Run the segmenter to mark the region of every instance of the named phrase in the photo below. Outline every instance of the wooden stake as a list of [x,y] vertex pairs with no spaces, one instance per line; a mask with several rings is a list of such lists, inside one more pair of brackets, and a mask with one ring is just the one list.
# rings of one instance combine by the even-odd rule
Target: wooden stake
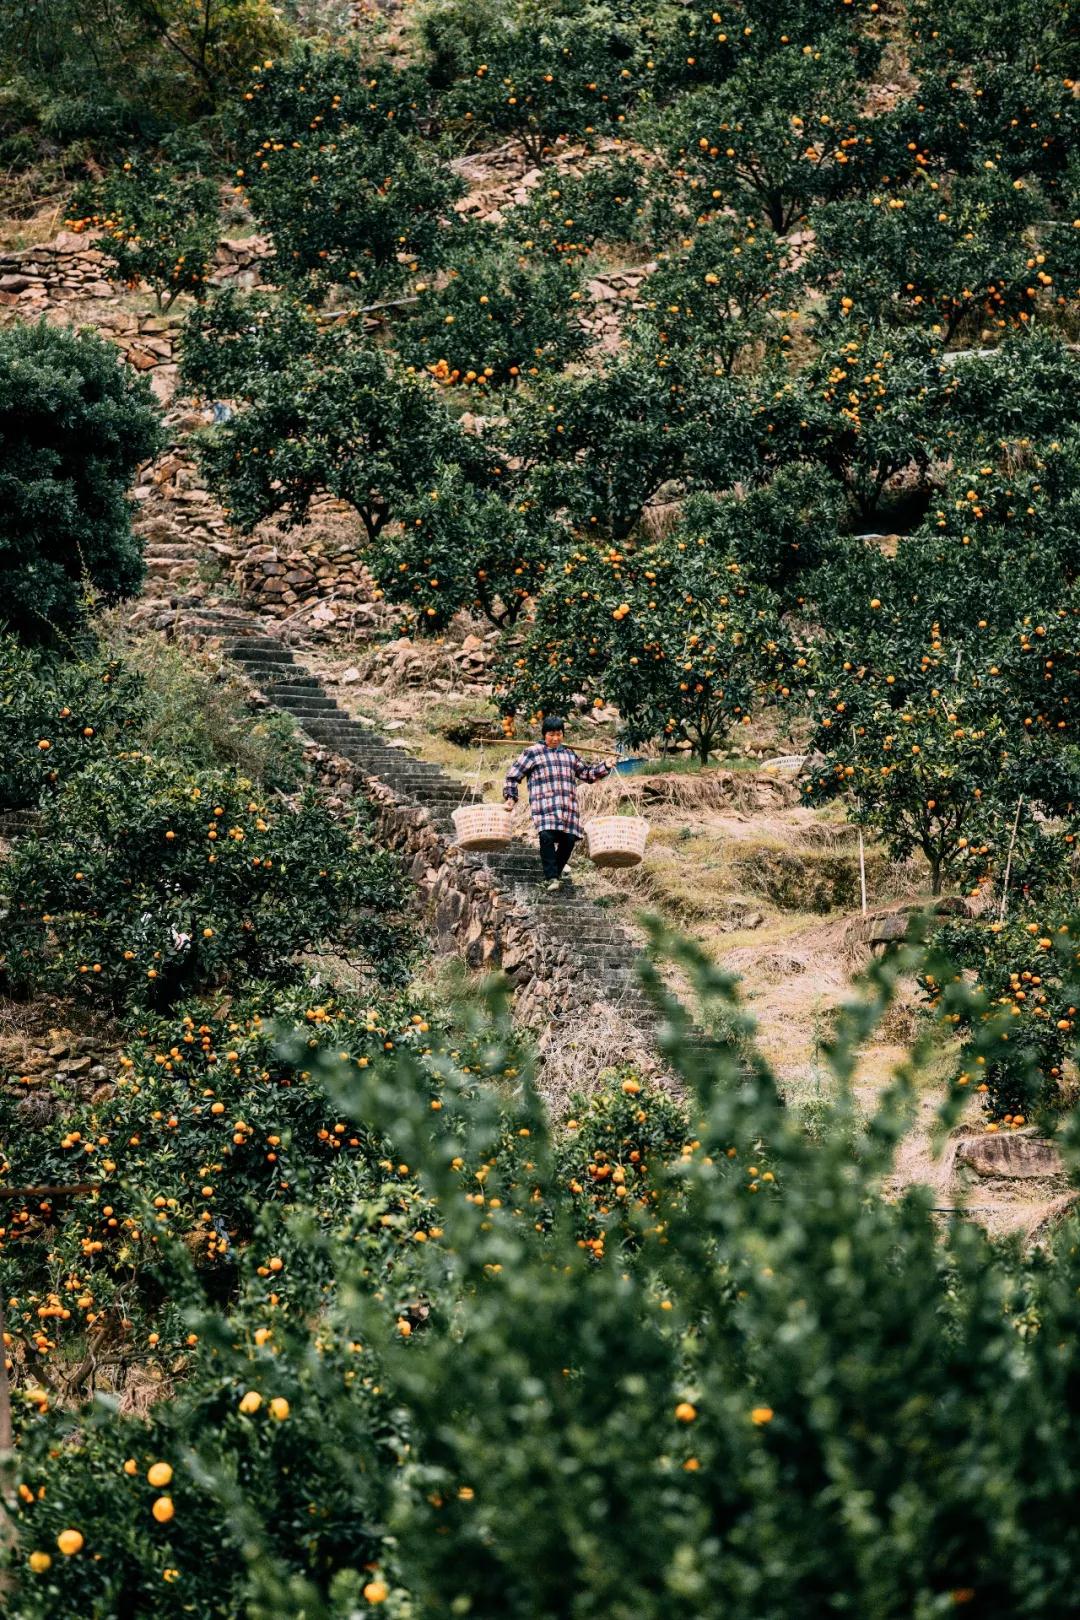
[[999,914],[999,922],[1004,922],[1006,911],[1008,887],[1011,870],[1011,863],[1018,831],[1018,827],[1023,803],[1023,794],[1018,800],[1007,857]]
[[[868,912],[864,839],[863,832],[860,825],[858,832],[862,915],[866,916]],[[857,737],[855,725],[853,723],[851,729],[853,743],[857,748]],[[859,808],[859,799],[857,793],[855,797],[856,807]]]

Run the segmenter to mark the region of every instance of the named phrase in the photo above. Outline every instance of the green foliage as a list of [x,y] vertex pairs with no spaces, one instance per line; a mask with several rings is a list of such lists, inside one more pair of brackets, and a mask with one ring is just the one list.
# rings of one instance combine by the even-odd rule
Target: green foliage
[[847,543],[838,535],[843,515],[843,498],[835,487],[822,483],[815,469],[797,464],[782,469],[768,482],[749,489],[742,496],[729,493],[719,498],[703,494],[690,496],[683,507],[681,526],[683,537],[705,542],[711,557],[737,564],[740,578],[775,590],[785,608],[800,607],[814,590],[813,572]]
[[598,546],[569,554],[537,600],[534,619],[521,646],[509,648],[502,664],[500,701],[505,712],[532,714],[569,707],[576,694],[617,704],[627,738],[633,745],[656,738],[690,740],[703,763],[734,723],[747,722],[756,696],[776,687],[791,655],[774,594],[741,578],[739,562],[712,554],[704,537],[678,528],[669,537],[627,550]]
[[88,332],[76,334],[41,323],[34,326],[14,325],[0,333],[0,621],[27,643],[48,642],[74,630],[83,618],[88,594],[112,601],[136,591],[142,578],[141,554],[132,533],[126,491],[137,465],[153,454],[159,444],[158,413],[147,384],[123,369],[115,347]]
[[315,496],[325,490],[350,504],[359,514],[369,541],[373,542],[386,522],[436,483],[439,465],[452,458],[471,473],[483,474],[487,457],[478,440],[457,427],[429,379],[411,374],[379,347],[348,330],[326,330],[286,303],[279,317],[264,298],[253,304],[250,322],[245,300],[226,296],[193,322],[185,350],[185,375],[206,393],[231,392],[249,402],[226,423],[206,433],[201,448],[203,465],[238,526],[247,530],[272,513],[283,512],[289,522],[302,522]]
[[638,326],[615,355],[595,371],[560,376],[530,398],[512,420],[506,441],[511,454],[521,458],[527,491],[544,509],[561,511],[575,528],[622,543],[635,528],[647,504],[668,483],[725,488],[756,470],[756,450],[749,427],[749,401],[738,384],[682,363],[649,327]]
[[649,239],[649,212],[650,184],[647,170],[633,158],[618,158],[593,163],[580,174],[566,173],[544,179],[531,191],[527,200],[505,211],[504,226],[513,236],[552,255],[564,257],[586,256],[600,244],[607,246],[627,243],[646,245]]
[[943,360],[940,340],[922,331],[898,332],[872,327],[842,341],[839,334],[820,348],[807,368],[791,381],[775,375],[780,386],[770,392],[768,375],[761,380],[762,413],[778,418],[779,428],[772,441],[773,454],[782,458],[785,450],[820,466],[846,490],[860,518],[870,520],[876,513],[890,479],[904,471],[925,489],[930,465],[948,440],[948,404],[955,382]]
[[520,1],[495,13],[475,0],[433,0],[420,19],[421,40],[428,57],[429,78],[444,117],[457,130],[516,138],[531,162],[541,162],[561,140],[586,138],[619,129],[650,79],[642,35],[631,11],[594,0],[547,0],[539,10]]
[[5,944],[7,977],[18,986],[48,986],[112,1006],[169,1008],[196,991],[233,988],[246,977],[293,982],[299,972],[298,953],[327,944],[358,955],[368,968],[391,979],[402,969],[402,954],[386,917],[400,902],[403,893],[392,857],[358,845],[311,797],[273,811],[252,796],[252,783],[220,772],[187,773],[132,753],[89,765],[69,780],[45,810],[40,835],[17,843],[4,875],[11,908]]
[[235,175],[256,217],[273,238],[275,267],[281,279],[320,294],[335,285],[377,295],[393,289],[404,278],[406,264],[438,265],[451,235],[447,215],[462,183],[421,138],[421,85],[415,72],[368,60],[352,47],[324,47],[305,41],[282,60],[257,66],[239,107],[235,137],[241,161]]
[[569,264],[541,257],[501,233],[490,230],[467,237],[451,254],[444,280],[417,283],[418,298],[396,336],[403,358],[426,369],[440,383],[490,389],[516,385],[521,378],[559,371],[585,347],[586,337],[575,308],[582,296],[577,275]]
[[[956,1082],[982,1093],[988,1126],[1020,1126],[1035,1119],[1050,1128],[1061,1099],[1066,1065],[1075,1045],[1076,986],[1075,932],[1064,908],[1050,900],[1022,906],[1005,920],[947,921],[937,931],[935,944],[968,973],[972,995],[952,1021],[965,1046]],[[932,973],[921,976],[931,1007],[939,1007],[943,981]]]
[[253,60],[283,47],[289,33],[278,9],[266,0],[75,0],[62,0],[43,8],[28,0],[13,0],[0,17],[0,65],[26,73],[45,94],[44,130],[55,140],[91,139],[106,152],[113,140],[160,129],[162,122],[180,127],[220,109],[244,79]]
[[686,351],[729,374],[749,346],[777,347],[785,337],[780,326],[796,309],[800,278],[792,269],[783,244],[768,230],[724,216],[701,224],[692,237],[684,238],[679,249],[661,255],[658,269],[646,282],[646,298],[663,341],[676,351]]
[[[902,1066],[862,1131],[850,1082],[856,1054],[914,967],[940,990],[940,1020],[974,1019],[971,1066],[951,1087],[937,1124],[946,1132],[1002,1026],[943,956],[908,949],[872,968],[863,1000],[842,1012],[822,1055],[836,1094],[813,1141],[782,1106],[772,1073],[725,1038],[707,1053],[685,1047],[677,1008],[668,1049],[687,1087],[684,1105],[632,1077],[613,1077],[557,1142],[526,1070],[507,1094],[505,1012],[491,1006],[480,1052],[440,1038],[429,1056],[406,1037],[397,1056],[358,1067],[350,1013],[309,1008],[303,1028],[268,1052],[264,1032],[185,1021],[154,1033],[108,1107],[111,1132],[148,1138],[124,1149],[111,1218],[98,1200],[57,1213],[56,1224],[100,1244],[58,1272],[52,1293],[20,1289],[18,1268],[47,1235],[32,1228],[2,1255],[17,1371],[19,1610],[35,1620],[67,1620],[137,1602],[161,1613],[347,1616],[385,1602],[387,1614],[464,1612],[689,1620],[724,1613],[750,1589],[765,1620],[851,1603],[886,1620],[945,1614],[980,1597],[990,1613],[1061,1613],[1073,1591],[1069,1353],[1076,1325],[1077,1247],[1069,1218],[1050,1250],[1024,1257],[957,1215],[943,1228],[927,1189],[881,1194],[914,1111],[930,1035]],[[156,1280],[163,1335],[148,1364],[169,1366],[175,1387],[144,1416],[100,1402],[73,1419],[52,1394],[51,1352],[23,1348],[71,1331],[56,1310],[114,1320],[108,1277],[139,1257],[133,1276]],[[223,1258],[195,1255],[181,1236],[199,1217],[200,1196],[168,1197],[202,1174],[181,1138],[202,1136],[226,1174],[259,1184],[262,1140],[280,1135],[296,1195],[240,1210],[227,1300],[219,1295]],[[685,947],[677,960],[706,997],[707,1019],[732,1018],[732,984]],[[183,1174],[156,1144],[172,1107]],[[1055,954],[1063,980],[1074,977],[1075,944],[1064,934]],[[151,1319],[130,1282],[122,1298],[143,1332]],[[60,1552],[61,1531],[78,1530],[78,1551]],[[319,1132],[357,1138],[335,1151]],[[53,1132],[15,1142],[21,1156]],[[153,1464],[173,1471],[152,1486]]]
[[818,47],[790,38],[765,61],[750,59],[717,85],[708,84],[675,100],[660,122],[661,139],[677,172],[687,178],[696,207],[705,212],[720,203],[744,212],[750,207],[761,213],[778,237],[786,235],[813,203],[865,184],[865,169],[873,173],[872,136],[861,113],[857,63],[847,48],[833,41]]
[[181,292],[190,292],[199,300],[205,295],[205,280],[211,267],[218,240],[217,183],[186,163],[150,163],[133,157],[99,181],[80,188],[72,199],[70,224],[78,231],[90,228],[101,232],[98,239],[113,268],[113,274],[133,287],[144,281],[154,290],[159,309],[167,309]]
[[529,598],[542,583],[560,542],[558,531],[542,515],[496,490],[480,490],[470,485],[456,467],[439,467],[431,488],[402,509],[400,525],[384,527],[368,556],[368,564],[387,599],[414,608],[419,629],[444,629],[460,608],[478,612],[498,627],[513,625]]
[[35,808],[43,792],[55,790],[91,762],[101,760],[139,734],[146,714],[140,682],[116,660],[100,655],[58,662],[44,659],[22,647],[13,637],[0,638],[0,809],[9,810]]
[[837,315],[873,322],[932,322],[948,342],[961,330],[987,335],[1015,322],[1031,320],[1043,284],[1051,282],[1050,268],[1029,239],[1029,228],[1044,216],[1045,204],[1034,184],[996,172],[956,178],[947,193],[920,180],[906,189],[828,205],[814,214],[831,309]]
[[232,766],[269,788],[294,789],[301,778],[301,755],[290,721],[278,713],[253,718],[238,684],[208,661],[183,656],[176,647],[149,635],[135,640],[115,631],[76,657],[61,659],[29,651],[10,637],[0,638],[0,809],[35,808],[44,792],[50,796],[88,764],[136,746],[193,769],[206,762]]

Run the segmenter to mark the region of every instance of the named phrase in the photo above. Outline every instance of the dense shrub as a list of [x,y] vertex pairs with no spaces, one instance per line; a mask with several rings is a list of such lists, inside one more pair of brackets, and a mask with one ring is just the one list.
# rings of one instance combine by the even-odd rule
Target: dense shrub
[[393,978],[403,970],[399,939],[386,919],[403,897],[398,869],[390,856],[358,845],[307,795],[296,808],[268,808],[245,779],[219,772],[186,773],[146,755],[132,754],[95,762],[71,778],[46,808],[40,834],[17,844],[3,875],[11,910],[5,935],[6,972],[17,986],[47,985],[112,1006],[169,1008],[197,990],[234,988],[246,978],[295,981],[299,953],[329,945],[358,956],[371,972]]
[[463,188],[459,179],[420,137],[419,83],[415,72],[399,70],[387,62],[369,63],[356,49],[322,47],[306,41],[282,60],[256,66],[238,111],[236,140],[241,162],[235,173],[256,217],[271,235],[278,277],[324,292],[332,284],[378,295],[401,281],[406,263],[438,264],[449,236],[448,210]]
[[[810,1139],[780,1102],[773,1075],[723,1042],[708,1055],[670,1046],[689,1089],[685,1112],[630,1075],[605,1090],[558,1151],[527,1076],[511,1100],[491,1085],[506,1059],[495,1021],[485,1059],[350,1064],[313,1052],[308,1067],[327,1083],[347,1130],[383,1134],[438,1222],[422,1228],[411,1210],[389,1220],[374,1184],[339,1231],[269,1203],[237,1258],[238,1286],[225,1314],[200,1302],[201,1284],[161,1224],[157,1256],[189,1303],[184,1378],[146,1417],[89,1414],[77,1427],[43,1395],[16,1398],[21,1491],[15,1500],[22,1613],[59,1620],[137,1600],[166,1615],[197,1601],[208,1614],[317,1612],[341,1620],[362,1605],[432,1614],[465,1608],[516,1615],[714,1616],[750,1590],[767,1620],[851,1605],[887,1619],[944,1614],[977,1602],[990,1615],[1064,1613],[1075,1581],[1069,1400],[1078,1247],[1068,1218],[1048,1251],[1030,1257],[988,1238],[959,1212],[943,1227],[928,1189],[881,1195],[917,1093],[918,1053],[880,1098],[866,1132],[853,1127],[846,1077],[916,951],[874,968],[866,1001],[841,1015],[824,1057],[840,1088],[825,1131]],[[921,965],[941,991],[941,1018],[965,1017],[983,1001],[936,956]],[[940,1114],[946,1131],[1001,1026],[984,1027]],[[578,1223],[581,1177],[614,1191],[592,1241]],[[723,979],[686,954],[684,968],[731,1013]],[[99,1258],[89,1255],[65,1298],[92,1292]]]
[[218,240],[218,187],[214,179],[204,175],[191,163],[151,163],[134,156],[99,182],[78,189],[71,202],[75,230],[94,229],[116,277],[136,288],[143,281],[154,290],[159,309],[167,309],[183,291],[202,299]]
[[11,326],[0,334],[0,621],[23,640],[35,643],[52,641],[78,627],[91,594],[111,601],[135,592],[142,578],[141,552],[132,533],[126,492],[134,469],[158,447],[158,416],[147,384],[124,370],[114,347],[91,334],[66,331],[41,323],[35,326]]

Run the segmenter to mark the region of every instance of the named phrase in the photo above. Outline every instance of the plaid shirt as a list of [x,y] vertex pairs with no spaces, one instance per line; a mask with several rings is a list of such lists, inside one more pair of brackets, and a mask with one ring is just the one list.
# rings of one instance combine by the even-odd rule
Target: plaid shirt
[[540,742],[527,748],[510,766],[504,783],[504,798],[516,803],[518,796],[518,785],[524,778],[528,783],[530,812],[537,831],[564,831],[580,839],[583,834],[577,803],[577,781],[596,782],[609,774],[610,767],[602,762],[589,766],[564,744],[553,749]]

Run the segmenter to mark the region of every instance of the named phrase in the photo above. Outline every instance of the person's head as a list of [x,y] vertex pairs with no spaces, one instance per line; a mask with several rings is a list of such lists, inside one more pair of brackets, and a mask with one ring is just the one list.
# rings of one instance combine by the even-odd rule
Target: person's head
[[565,727],[565,720],[559,715],[549,715],[544,717],[541,728],[542,737],[545,745],[552,748],[557,747],[563,742]]

